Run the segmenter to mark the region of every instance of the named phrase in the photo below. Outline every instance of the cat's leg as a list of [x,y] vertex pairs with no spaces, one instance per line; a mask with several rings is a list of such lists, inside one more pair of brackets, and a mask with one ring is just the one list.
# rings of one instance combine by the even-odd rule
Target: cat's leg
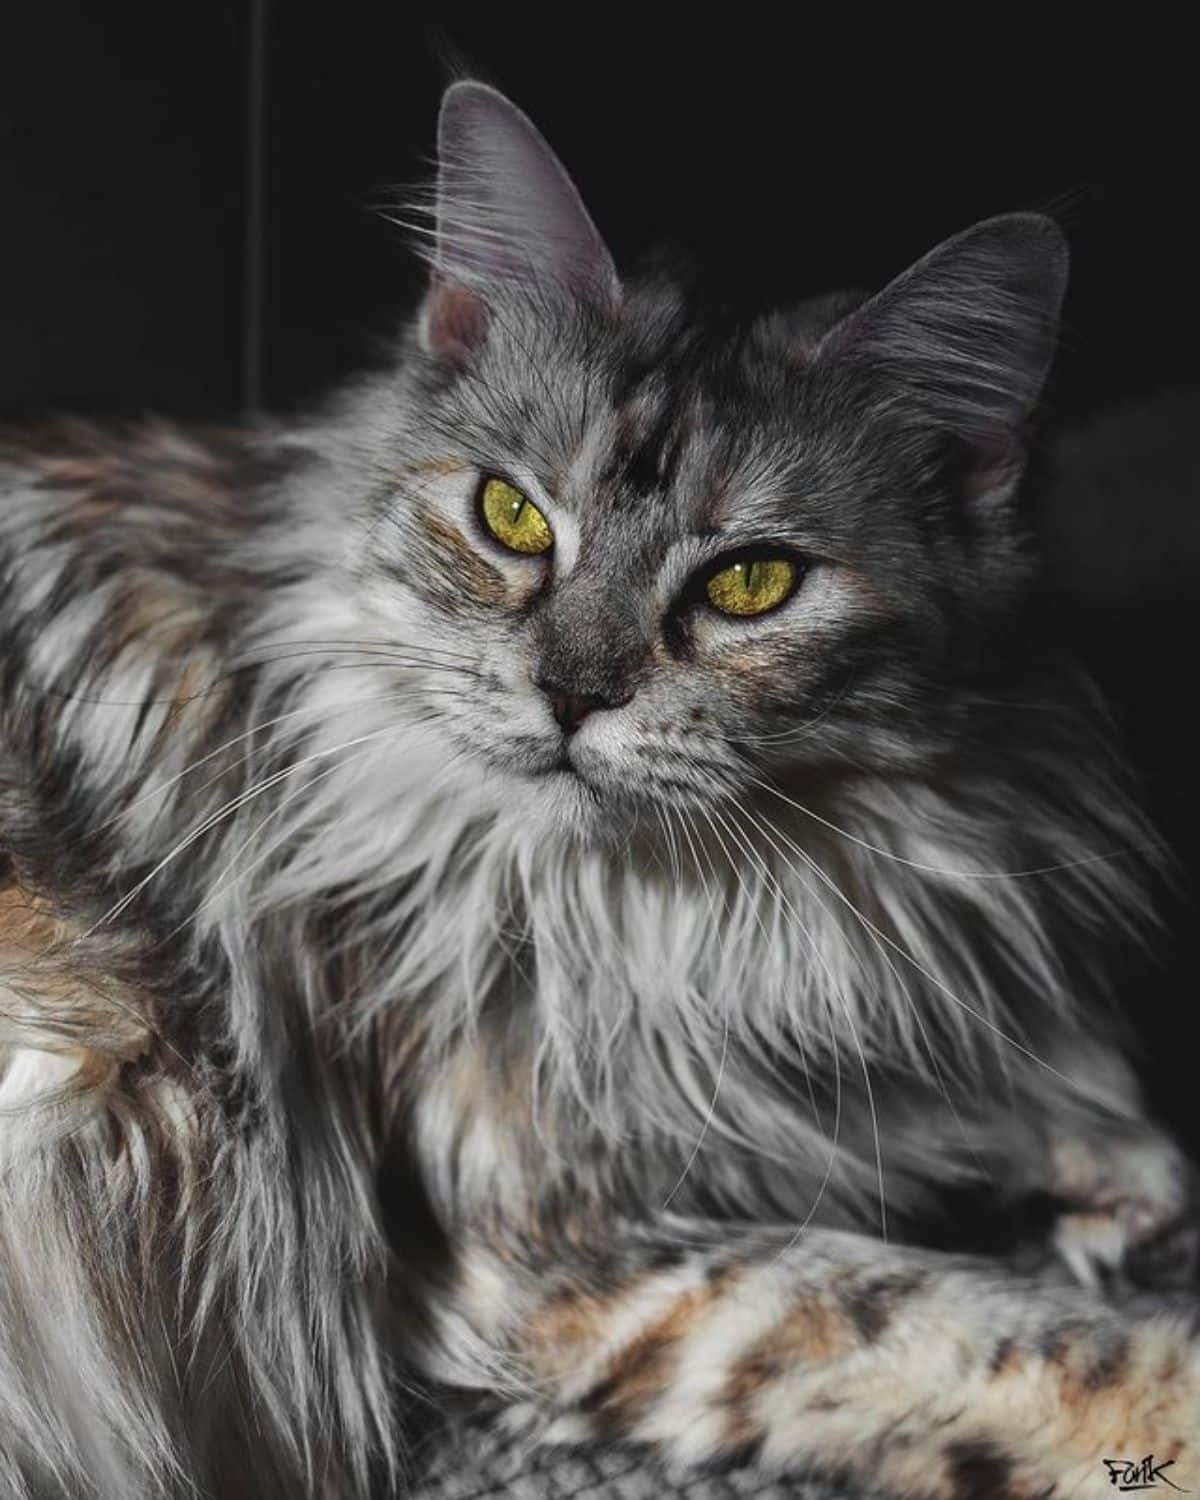
[[[1038,1066],[1024,1069],[1017,1082],[990,1095],[981,1087],[954,1095],[931,1083],[896,1074],[879,1093],[877,1112],[888,1165],[940,1185],[979,1185],[994,1193],[997,1205],[1021,1221],[1021,1204],[1041,1200],[1052,1210],[1043,1217],[1047,1238],[1023,1246],[1023,1261],[1031,1267],[1054,1258],[1080,1285],[1118,1295],[1137,1287],[1167,1290],[1195,1286],[1200,1246],[1200,1208],[1196,1193],[1196,1169],[1170,1135],[1145,1110],[1136,1075],[1117,1049],[1096,1036],[1084,1039],[1064,1029],[1060,1037],[1039,1039]],[[854,1141],[859,1154],[870,1160],[872,1137],[864,1135]]]
[[1064,1206],[1055,1223],[1052,1239],[1057,1253],[1082,1285],[1119,1290],[1124,1283],[1163,1289],[1188,1287],[1195,1284],[1200,1253],[1200,1225],[1196,1220],[1194,1171],[1172,1139],[1149,1124],[1141,1131],[1117,1135],[1106,1140],[1083,1136],[1065,1136],[1050,1143],[1051,1185]]
[[1059,1207],[1052,1231],[1053,1249],[1081,1285],[1118,1294],[1131,1284],[1166,1289],[1193,1286],[1200,1256],[1200,1221],[1195,1190],[1196,1170],[1173,1139],[1146,1111],[1135,1072],[1117,1049],[1098,1038],[1069,1037],[1050,1052],[1053,1066],[1027,1080],[1032,1147],[1017,1161],[1029,1187],[1049,1195]]
[[514,1420],[550,1442],[630,1439],[688,1466],[740,1462],[770,1471],[835,1470],[884,1492],[930,1500],[1111,1495],[1109,1461],[1146,1459],[1182,1488],[1200,1488],[1200,1338],[1182,1318],[1134,1319],[1084,1294],[1009,1274],[987,1262],[894,1247],[837,1231],[771,1232],[733,1229],[679,1220],[649,1230],[629,1229],[615,1242],[548,1251],[478,1245],[464,1252],[453,1292],[437,1306],[430,1372],[442,1379],[504,1393]]

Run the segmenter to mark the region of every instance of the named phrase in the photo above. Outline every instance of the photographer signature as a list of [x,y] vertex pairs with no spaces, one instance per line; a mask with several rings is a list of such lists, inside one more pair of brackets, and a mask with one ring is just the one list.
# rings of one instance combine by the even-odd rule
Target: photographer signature
[[1102,1460],[1107,1469],[1109,1481],[1119,1492],[1141,1491],[1154,1488],[1161,1483],[1181,1493],[1191,1493],[1172,1481],[1164,1472],[1173,1465],[1174,1460],[1167,1460],[1156,1465],[1151,1454],[1138,1460],[1106,1458]]

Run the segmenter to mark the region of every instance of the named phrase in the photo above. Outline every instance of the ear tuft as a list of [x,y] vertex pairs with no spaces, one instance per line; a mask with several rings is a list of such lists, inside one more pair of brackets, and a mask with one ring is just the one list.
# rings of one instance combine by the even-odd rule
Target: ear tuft
[[486,315],[466,313],[469,299],[485,304],[488,288],[514,282],[554,286],[572,295],[605,306],[616,305],[621,290],[613,261],[567,172],[528,117],[498,91],[471,79],[453,84],[444,95],[439,122],[434,275],[423,323],[424,337],[432,352],[461,356],[466,325],[478,332],[486,325]]
[[1026,423],[1041,393],[1053,358],[1068,268],[1067,244],[1057,225],[1040,214],[1005,215],[980,223],[944,242],[829,331],[817,352],[817,363],[870,377],[876,390],[909,424],[938,430],[955,439],[973,460],[963,478],[968,496],[977,498],[1011,488],[1023,464]]

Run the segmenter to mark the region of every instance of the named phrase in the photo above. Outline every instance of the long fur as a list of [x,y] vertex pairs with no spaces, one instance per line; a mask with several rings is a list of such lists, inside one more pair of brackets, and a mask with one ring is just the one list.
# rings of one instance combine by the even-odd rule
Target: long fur
[[[79,428],[10,451],[0,507],[0,833],[5,863],[0,968],[5,1069],[0,1088],[0,1486],[7,1496],[363,1495],[403,1474],[396,1411],[424,1370],[477,1386],[515,1377],[483,1331],[437,1317],[458,1242],[524,1224],[546,1239],[565,1226],[672,1211],[729,1220],[903,1230],[953,1181],[1027,1185],[1013,1162],[1044,1149],[1048,1131],[1137,1119],[1136,1090],[1103,1043],[1104,939],[1148,930],[1147,871],[1158,857],[1085,686],[1049,655],[1013,645],[1031,563],[1010,504],[1045,330],[980,353],[981,324],[949,352],[936,408],[905,426],[894,392],[909,389],[888,303],[836,323],[826,303],[721,335],[661,276],[627,284],[622,311],[596,305],[594,265],[586,295],[558,283],[495,287],[485,301],[486,346],[463,351],[483,325],[454,306],[454,347],[430,348],[448,310],[425,307],[392,369],[361,381],[315,417],[275,431],[199,438],[152,426],[109,440]],[[758,638],[701,620],[658,668],[675,688],[639,688],[623,738],[599,721],[580,739],[584,787],[529,775],[551,742],[523,663],[538,650],[614,671],[637,611],[711,556],[692,535],[697,495],[720,491],[744,528],[850,561],[811,569],[805,629],[779,614]],[[564,589],[535,597],[525,566],[491,554],[467,521],[476,474],[498,468],[558,494]],[[937,303],[956,328],[979,312],[1014,327],[1000,252],[985,238],[954,271],[999,293]],[[938,444],[961,413],[952,463]]]

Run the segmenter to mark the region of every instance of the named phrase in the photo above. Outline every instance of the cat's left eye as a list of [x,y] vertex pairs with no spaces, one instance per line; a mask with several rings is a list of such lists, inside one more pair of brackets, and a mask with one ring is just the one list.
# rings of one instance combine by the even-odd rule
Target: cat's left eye
[[479,494],[478,503],[480,518],[486,531],[505,548],[524,555],[538,555],[549,551],[553,544],[553,534],[544,515],[518,488],[503,479],[489,478],[484,481]]
[[710,575],[705,584],[705,594],[710,605],[723,614],[745,617],[763,614],[781,605],[796,589],[802,572],[794,559],[785,555],[765,554],[740,558]]

